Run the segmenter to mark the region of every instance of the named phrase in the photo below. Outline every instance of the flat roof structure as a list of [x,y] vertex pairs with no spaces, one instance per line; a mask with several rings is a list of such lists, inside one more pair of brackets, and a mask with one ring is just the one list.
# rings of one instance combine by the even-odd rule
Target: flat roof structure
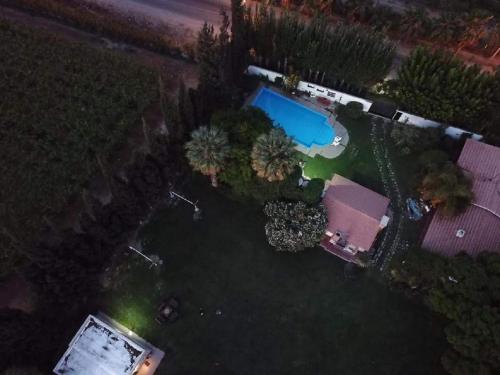
[[62,375],[133,375],[144,362],[150,353],[151,349],[134,341],[115,327],[92,315],[89,315],[84,322],[70,343],[66,351],[53,370],[55,374]]

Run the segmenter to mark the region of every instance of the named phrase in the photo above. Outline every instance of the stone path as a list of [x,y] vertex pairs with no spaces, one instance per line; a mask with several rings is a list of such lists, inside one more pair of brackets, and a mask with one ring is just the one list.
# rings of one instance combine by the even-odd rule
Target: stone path
[[372,122],[372,126],[370,134],[370,139],[372,144],[374,156],[382,179],[385,194],[391,201],[390,205],[391,211],[391,219],[387,227],[382,234],[381,242],[372,260],[372,266],[379,267],[380,272],[385,272],[393,256],[402,249],[407,248],[408,244],[404,243],[401,238],[403,229],[407,220],[405,214],[405,205],[399,185],[398,179],[394,170],[389,150],[385,145],[389,140],[389,130],[384,120],[375,117]]

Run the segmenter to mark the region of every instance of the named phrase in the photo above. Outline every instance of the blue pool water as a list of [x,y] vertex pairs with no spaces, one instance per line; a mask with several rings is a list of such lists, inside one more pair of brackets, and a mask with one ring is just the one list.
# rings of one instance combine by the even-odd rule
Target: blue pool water
[[253,101],[252,105],[261,109],[274,121],[275,125],[283,128],[287,135],[291,137],[295,141],[307,147],[311,147],[314,144],[320,146],[330,145],[333,141],[335,136],[335,132],[332,126],[328,122],[327,117],[273,91],[265,88],[262,88]]

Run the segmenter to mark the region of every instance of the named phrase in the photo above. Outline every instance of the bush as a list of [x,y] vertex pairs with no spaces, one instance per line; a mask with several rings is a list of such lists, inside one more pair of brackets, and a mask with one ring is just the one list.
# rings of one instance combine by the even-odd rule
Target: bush
[[358,119],[362,117],[363,115],[363,107],[362,103],[354,101],[351,101],[346,104],[344,108],[344,114],[348,117],[352,119]]
[[395,123],[391,132],[391,137],[399,152],[404,155],[408,155],[415,152],[421,152],[431,148],[436,147],[443,133],[442,128],[421,128],[406,124]]
[[315,178],[310,181],[303,191],[303,199],[306,203],[310,204],[314,204],[318,203],[319,200],[324,188],[324,180],[323,180],[319,178]]
[[322,205],[310,207],[303,202],[284,202],[276,201],[267,203],[264,209],[264,213],[269,219],[265,226],[265,229],[269,244],[274,247],[279,251],[299,252],[309,247],[313,247],[317,245],[323,236],[327,225],[327,216],[325,207]]

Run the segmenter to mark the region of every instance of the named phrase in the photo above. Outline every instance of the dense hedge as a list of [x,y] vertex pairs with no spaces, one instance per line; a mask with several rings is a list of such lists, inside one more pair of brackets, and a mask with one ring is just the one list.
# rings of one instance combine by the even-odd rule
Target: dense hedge
[[77,0],[0,0],[1,4],[23,9],[58,19],[89,31],[105,35],[111,38],[156,51],[176,56],[182,55],[191,59],[194,58],[194,51],[191,45],[181,45],[175,40],[167,35],[165,26],[161,27],[155,26],[151,23],[131,16],[126,16],[92,2]]
[[52,36],[1,21],[0,27],[0,90],[2,97],[0,104],[0,195],[0,245],[5,252],[0,260],[4,264],[10,253],[7,249],[21,249],[35,237],[42,222],[66,205],[69,197],[79,191],[98,168],[98,161],[106,160],[114,148],[124,140],[130,127],[139,121],[142,113],[156,98],[156,77],[154,72],[125,58],[78,44],[69,43]]

